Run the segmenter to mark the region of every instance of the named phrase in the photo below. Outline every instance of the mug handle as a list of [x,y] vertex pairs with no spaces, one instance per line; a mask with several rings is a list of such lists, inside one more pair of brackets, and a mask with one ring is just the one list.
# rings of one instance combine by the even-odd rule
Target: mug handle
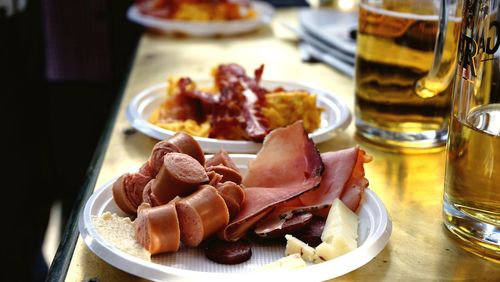
[[434,57],[432,66],[428,74],[424,77],[418,80],[415,85],[415,93],[422,98],[431,98],[438,95],[446,89],[454,76],[455,70],[454,64],[443,66],[442,62],[446,41],[446,35],[449,21],[448,14],[449,0],[441,0],[440,3],[439,24],[434,51]]

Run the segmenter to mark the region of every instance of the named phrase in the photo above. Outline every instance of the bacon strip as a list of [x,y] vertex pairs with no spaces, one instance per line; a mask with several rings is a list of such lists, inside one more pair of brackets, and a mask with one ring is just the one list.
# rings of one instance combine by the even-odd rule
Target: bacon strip
[[243,181],[245,187],[245,198],[237,215],[224,230],[222,236],[225,240],[234,241],[242,237],[257,221],[265,216],[276,206],[315,188],[320,184],[323,165],[320,156],[313,143],[308,137],[300,121],[285,128],[276,129],[267,136],[262,147],[254,161],[249,164],[249,170]]

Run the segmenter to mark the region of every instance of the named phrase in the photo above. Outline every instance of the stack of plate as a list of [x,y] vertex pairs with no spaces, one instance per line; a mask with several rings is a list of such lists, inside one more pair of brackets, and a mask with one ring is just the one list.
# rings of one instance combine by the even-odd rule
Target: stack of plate
[[354,77],[354,66],[356,46],[357,13],[345,13],[330,9],[304,9],[299,12],[299,20],[300,26],[294,30],[302,41],[300,45],[301,56],[303,60],[309,60],[313,59],[321,61],[331,66],[337,70],[351,77]]

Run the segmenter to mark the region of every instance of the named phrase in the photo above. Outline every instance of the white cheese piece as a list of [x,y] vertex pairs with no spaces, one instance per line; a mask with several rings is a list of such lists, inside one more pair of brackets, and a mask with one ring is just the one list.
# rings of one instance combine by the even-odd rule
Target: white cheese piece
[[354,240],[357,240],[358,226],[358,216],[346,206],[340,199],[336,198],[333,202],[326,220],[324,229],[321,238],[323,242],[331,243],[334,241],[334,237],[342,234],[346,237],[350,237]]
[[282,269],[296,269],[306,267],[306,262],[301,258],[300,254],[295,253],[295,254],[290,255],[277,260],[268,264],[264,265],[257,269],[259,271],[263,270]]
[[357,248],[357,241],[348,236],[344,234],[338,234],[332,238],[332,240],[330,243],[324,242],[316,247],[315,252],[317,258],[314,262],[320,262],[330,260],[337,257],[347,253]]
[[295,254],[296,253],[300,254],[302,258],[306,261],[312,262],[314,261],[316,256],[314,248],[305,243],[299,239],[288,234],[284,236],[286,237],[287,243],[285,253],[287,255]]

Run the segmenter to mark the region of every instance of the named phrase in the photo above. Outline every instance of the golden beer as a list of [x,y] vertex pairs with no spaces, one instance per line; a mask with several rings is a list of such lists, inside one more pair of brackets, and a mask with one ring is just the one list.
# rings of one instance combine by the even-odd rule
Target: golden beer
[[446,140],[448,122],[451,105],[452,78],[455,70],[458,36],[461,22],[456,18],[450,19],[446,30],[446,41],[437,80],[433,86],[437,91],[432,95],[417,92],[415,87],[418,81],[426,77],[433,63],[438,20],[438,15],[425,15],[433,12],[424,10],[408,12],[404,5],[377,8],[360,3],[359,20],[357,42],[356,76],[355,89],[355,107],[357,134],[376,142],[411,147],[431,147],[444,144]]
[[500,262],[500,50],[500,24],[498,13],[500,2],[485,0],[465,0],[464,5],[463,22],[458,52],[458,65],[453,97],[453,107],[447,151],[443,209],[445,226],[453,233],[466,249],[485,258]]

